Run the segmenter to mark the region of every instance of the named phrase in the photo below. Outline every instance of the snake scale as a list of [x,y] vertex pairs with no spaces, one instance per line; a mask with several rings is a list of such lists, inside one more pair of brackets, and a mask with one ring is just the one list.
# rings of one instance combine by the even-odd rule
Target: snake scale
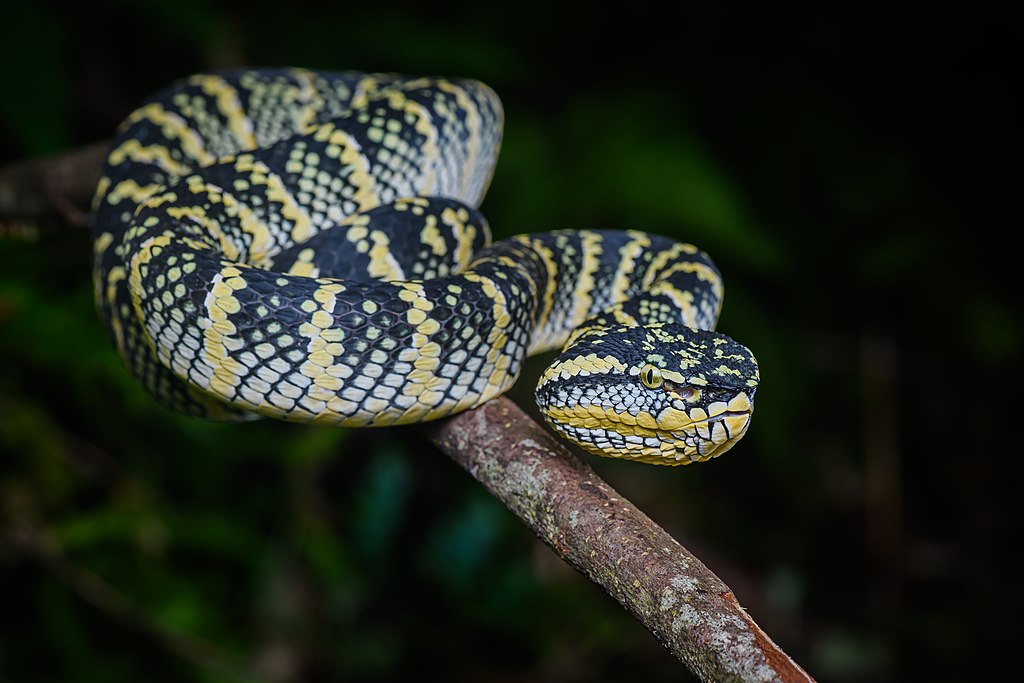
[[493,243],[478,207],[490,182],[502,137],[503,109],[495,93],[478,81],[281,69],[266,69],[191,76],[160,92],[127,117],[116,135],[95,197],[95,293],[100,311],[124,364],[151,393],[173,410],[216,419],[272,418],[361,428],[433,420],[477,406],[505,392],[518,376],[526,355],[561,349],[535,389],[540,412],[559,433],[591,453],[670,465],[706,460],[729,449],[748,429],[759,372],[750,350],[713,330],[722,302],[722,277],[708,256],[691,245],[639,231],[568,230],[520,235]]

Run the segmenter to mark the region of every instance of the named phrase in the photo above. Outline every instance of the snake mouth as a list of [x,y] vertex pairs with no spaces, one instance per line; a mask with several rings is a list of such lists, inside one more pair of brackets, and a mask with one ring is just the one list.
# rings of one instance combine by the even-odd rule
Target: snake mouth
[[[743,421],[742,428],[745,428],[749,421],[752,411],[747,410],[745,411],[727,411],[713,415],[701,420],[693,422],[690,426],[692,429],[700,431],[704,438],[711,439],[713,434],[715,424],[720,422],[728,435],[741,428],[740,422]],[[708,435],[703,435],[702,427],[706,427],[709,433]]]
[[674,432],[674,436],[685,446],[677,450],[675,458],[681,462],[702,462],[720,455],[731,449],[745,435],[751,420],[752,410],[733,411],[723,412],[689,424],[679,432]]

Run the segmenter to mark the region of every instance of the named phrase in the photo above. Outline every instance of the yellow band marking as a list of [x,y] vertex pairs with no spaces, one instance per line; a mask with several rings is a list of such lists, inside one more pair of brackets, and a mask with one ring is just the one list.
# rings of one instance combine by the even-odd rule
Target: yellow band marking
[[700,312],[694,304],[694,298],[692,292],[685,290],[680,290],[667,282],[663,282],[649,289],[649,294],[654,297],[659,296],[665,296],[672,300],[676,308],[681,311],[684,325],[695,326]]
[[347,176],[347,181],[355,190],[352,199],[356,206],[356,211],[364,211],[378,205],[380,201],[376,178],[372,175],[369,161],[361,151],[359,144],[348,132],[336,128],[331,124],[325,124],[324,129],[327,133],[326,137],[327,143],[338,146],[338,158],[343,166],[350,167],[353,171]]
[[369,95],[377,91],[379,86],[379,82],[375,76],[364,76],[356,85],[351,99],[350,106],[351,109],[361,109],[366,107]]
[[128,179],[118,183],[107,195],[107,202],[110,204],[118,204],[124,200],[127,199],[134,204],[140,204],[160,190],[166,186],[154,183],[143,186],[141,186],[134,180]]
[[676,243],[671,248],[661,251],[652,261],[648,268],[643,281],[643,287],[646,288],[662,277],[662,270],[674,262],[682,254],[696,254],[699,250],[693,245],[685,243]]
[[627,366],[613,356],[601,357],[593,353],[585,356],[578,356],[569,358],[551,365],[543,372],[543,382],[558,379],[566,379],[580,375],[590,375],[607,374],[613,372],[623,373],[627,371]]
[[463,88],[450,81],[437,81],[437,89],[454,95],[458,107],[466,116],[464,123],[467,132],[465,156],[461,164],[461,182],[458,192],[458,197],[468,203],[475,205],[479,203],[480,197],[470,195],[470,184],[476,174],[476,167],[480,150],[480,134],[482,126],[482,121],[477,107]]
[[218,110],[226,117],[229,129],[242,149],[254,149],[257,145],[251,120],[247,116],[239,98],[238,92],[228,83],[220,77],[206,75],[191,77],[190,83],[199,85],[204,93],[215,98]]
[[132,112],[123,124],[122,128],[132,125],[141,121],[146,120],[160,127],[164,137],[169,139],[178,141],[184,154],[195,161],[200,165],[207,165],[213,163],[216,159],[211,153],[206,150],[203,139],[196,130],[189,125],[180,115],[166,110],[159,103],[152,103]]
[[420,150],[421,167],[418,174],[418,180],[415,184],[416,194],[427,195],[434,194],[437,189],[437,178],[434,165],[439,156],[438,141],[438,127],[433,123],[431,115],[424,106],[417,102],[409,100],[400,90],[395,90],[388,93],[388,104],[395,110],[411,115],[415,119],[414,128],[423,138]]
[[127,278],[127,272],[125,268],[120,266],[114,266],[107,272],[106,292],[107,306],[110,312],[111,327],[118,352],[122,359],[128,362],[124,337],[124,332],[121,322],[121,312],[117,310],[116,305],[117,285]]
[[237,260],[240,253],[233,240],[222,231],[218,222],[212,219],[202,207],[195,206],[191,207],[168,207],[166,211],[167,215],[175,219],[192,221],[202,226],[209,235],[218,241],[221,250],[228,260]]
[[294,93],[290,99],[299,107],[295,122],[297,129],[301,130],[311,127],[324,103],[323,99],[319,97],[313,82],[314,74],[308,70],[296,69],[291,72],[298,83],[298,87],[291,88],[289,92]]
[[315,253],[313,249],[308,248],[300,251],[295,261],[286,274],[307,277],[317,277],[319,274],[319,269],[313,262]]
[[632,276],[636,271],[638,259],[651,244],[651,240],[647,234],[641,232],[629,231],[630,239],[620,249],[620,261],[611,285],[611,299],[615,304],[626,300],[632,280]]
[[192,171],[189,166],[172,158],[168,149],[165,145],[158,145],[144,146],[137,139],[129,139],[113,150],[108,157],[107,162],[112,165],[119,165],[127,159],[139,163],[157,166],[172,176],[184,175]]
[[559,266],[551,249],[547,248],[540,240],[533,239],[528,235],[517,235],[511,238],[539,254],[546,271],[546,288],[539,298],[539,309],[535,315],[535,327],[531,337],[528,353],[532,355],[558,346],[559,331],[552,324],[551,316],[554,306],[558,279],[560,272]]
[[380,280],[403,280],[405,276],[403,271],[391,251],[387,234],[381,231],[374,230],[369,232],[368,238],[371,244],[369,251],[370,262],[368,269],[369,277]]
[[200,326],[203,330],[203,341],[198,357],[213,370],[206,389],[225,400],[233,400],[246,368],[240,363],[229,355],[233,336],[238,332],[235,326],[229,319],[229,314],[239,309],[239,302],[234,296],[235,288],[228,281],[240,275],[242,271],[233,265],[224,267],[212,278],[211,287],[205,301],[206,319],[201,321]]
[[595,275],[600,265],[600,256],[603,250],[601,237],[592,231],[580,230],[579,234],[581,241],[581,260],[575,292],[576,296],[573,310],[570,314],[567,326],[575,328],[582,324],[589,316],[594,302]]
[[666,280],[672,275],[678,272],[694,273],[698,279],[711,284],[713,292],[717,298],[721,298],[723,293],[723,286],[721,278],[717,272],[706,264],[698,262],[686,261],[681,261],[670,266],[662,272],[658,274],[658,280]]
[[[230,240],[235,247],[236,255],[244,249],[246,254],[245,262],[254,265],[258,265],[264,262],[276,246],[268,228],[250,208],[241,202],[232,194],[224,192],[220,197],[228,215],[236,215],[242,232],[251,236],[249,246],[235,244],[234,240]],[[233,260],[239,260],[238,256],[228,256]]]
[[[465,268],[471,260],[473,255],[473,248],[477,233],[477,227],[468,223],[469,215],[464,209],[457,212],[442,212],[442,221],[450,226],[456,243],[456,254],[455,263],[457,268]],[[480,226],[480,230],[485,232],[487,238],[486,226]]]
[[159,352],[147,326],[141,323],[147,319],[143,311],[143,300],[148,295],[142,284],[142,267],[147,264],[165,247],[172,242],[172,234],[164,233],[150,238],[143,242],[136,251],[129,265],[130,269],[128,277],[129,291],[136,318],[144,332],[144,339],[150,348],[163,359],[169,354]]
[[420,241],[431,248],[432,253],[438,256],[444,256],[446,252],[446,243],[440,231],[437,227],[437,217],[432,214],[425,216],[424,225],[420,232]]

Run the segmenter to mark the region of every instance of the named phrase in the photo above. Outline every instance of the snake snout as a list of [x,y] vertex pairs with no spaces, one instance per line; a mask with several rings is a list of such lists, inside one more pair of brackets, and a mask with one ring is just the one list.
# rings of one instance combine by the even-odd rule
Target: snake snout
[[689,428],[675,434],[681,445],[677,458],[688,458],[688,462],[701,462],[721,455],[731,449],[745,434],[750,425],[753,405],[743,395],[739,402],[748,402],[749,408],[739,410],[726,410],[701,421],[695,422]]

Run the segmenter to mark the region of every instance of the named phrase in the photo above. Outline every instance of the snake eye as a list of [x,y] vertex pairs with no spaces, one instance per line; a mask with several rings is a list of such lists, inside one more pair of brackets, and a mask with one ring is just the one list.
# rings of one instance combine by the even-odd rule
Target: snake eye
[[649,388],[653,389],[661,387],[664,381],[659,368],[651,364],[646,364],[641,368],[640,375],[642,383]]

